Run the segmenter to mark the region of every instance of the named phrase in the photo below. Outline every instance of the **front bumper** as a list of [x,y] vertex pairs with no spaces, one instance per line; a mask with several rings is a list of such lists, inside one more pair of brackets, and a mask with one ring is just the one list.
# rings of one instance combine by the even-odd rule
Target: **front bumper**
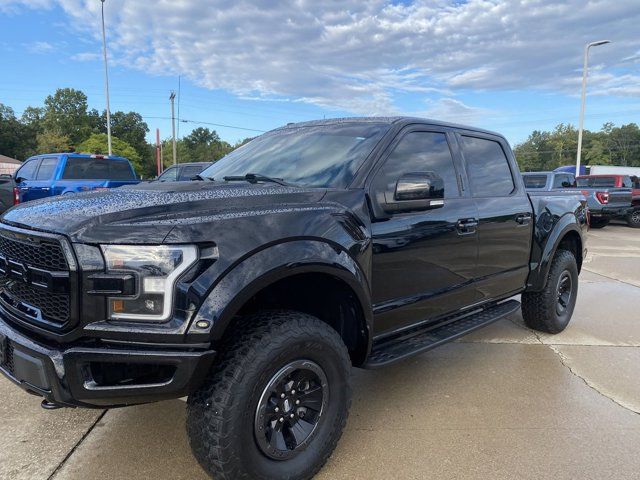
[[188,351],[172,349],[161,345],[127,347],[120,345],[109,347],[76,347],[64,348],[47,346],[32,340],[7,324],[0,317],[0,372],[23,389],[58,405],[97,408],[131,405],[187,396],[200,386],[214,359],[216,353],[211,350]]

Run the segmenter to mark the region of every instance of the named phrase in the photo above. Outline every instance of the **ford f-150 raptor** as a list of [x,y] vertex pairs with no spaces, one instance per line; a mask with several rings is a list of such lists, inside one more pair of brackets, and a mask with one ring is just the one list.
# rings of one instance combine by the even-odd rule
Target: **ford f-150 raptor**
[[320,469],[338,442],[350,408],[350,367],[378,368],[428,350],[519,311],[528,327],[550,333],[562,332],[571,318],[577,296],[578,276],[585,253],[586,211],[578,195],[527,194],[510,147],[501,135],[473,128],[414,118],[357,118],[292,124],[262,135],[210,166],[193,182],[154,182],[110,191],[90,192],[30,202],[7,211],[0,219],[0,371],[20,387],[43,398],[42,407],[114,407],[188,396],[187,429],[194,456],[214,478],[309,479]]

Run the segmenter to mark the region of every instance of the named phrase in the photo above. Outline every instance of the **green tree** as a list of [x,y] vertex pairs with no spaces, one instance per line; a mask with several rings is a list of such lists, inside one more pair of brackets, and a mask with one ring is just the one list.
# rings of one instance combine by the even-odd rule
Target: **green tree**
[[74,146],[78,144],[89,136],[96,128],[96,118],[97,111],[88,112],[87,96],[81,91],[69,88],[57,89],[55,93],[46,97],[44,111],[42,119],[43,130],[60,135],[65,135],[69,137]]
[[[130,160],[138,174],[147,170],[142,163],[140,157],[134,148],[128,143],[116,137],[112,136],[112,151],[114,155],[124,157]],[[80,152],[95,154],[108,154],[108,142],[106,134],[98,133],[100,134],[93,134],[83,142],[79,144],[76,150]]]
[[208,128],[198,127],[182,139],[187,151],[190,161],[203,162],[216,161],[234,149],[229,143],[222,141],[215,130],[209,130]]
[[0,154],[15,158],[22,160],[26,159],[27,147],[24,142],[30,140],[26,138],[28,132],[24,126],[16,117],[13,109],[0,103]]
[[36,139],[36,149],[35,154],[54,153],[72,151],[70,138],[66,135],[60,134],[55,132],[45,131],[45,132],[37,134]]

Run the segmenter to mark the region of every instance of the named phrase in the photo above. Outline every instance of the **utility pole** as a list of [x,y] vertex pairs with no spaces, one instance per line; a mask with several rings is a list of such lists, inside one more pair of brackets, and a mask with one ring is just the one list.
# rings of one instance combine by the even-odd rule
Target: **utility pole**
[[159,128],[157,128],[156,131],[156,154],[157,172],[158,177],[162,172],[161,146]]
[[103,51],[105,74],[105,84],[106,106],[107,139],[108,141],[108,155],[111,156],[112,154],[112,147],[111,126],[110,111],[109,88],[107,58],[106,35],[105,31],[104,10],[104,6],[105,0],[101,0],[101,9],[102,27],[103,47]]
[[174,102],[176,95],[173,90],[169,98],[171,103],[171,108],[172,130],[173,154],[173,164],[175,165],[177,162],[177,149],[176,136],[175,119],[174,106]]
[[580,175],[581,158],[581,154],[583,134],[584,119],[586,104],[586,90],[588,70],[588,62],[589,48],[611,43],[608,39],[589,43],[585,46],[582,85],[581,102],[581,108],[579,121],[578,142],[576,164],[576,176]]

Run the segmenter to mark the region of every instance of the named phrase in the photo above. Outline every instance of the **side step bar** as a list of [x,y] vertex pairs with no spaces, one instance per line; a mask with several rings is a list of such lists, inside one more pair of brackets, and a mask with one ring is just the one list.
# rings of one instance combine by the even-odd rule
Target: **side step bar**
[[413,355],[424,352],[456,339],[503,318],[517,311],[520,307],[520,302],[513,300],[509,300],[470,314],[452,319],[446,323],[410,330],[396,337],[386,338],[374,343],[370,356],[364,366],[366,368],[379,368],[393,363]]

